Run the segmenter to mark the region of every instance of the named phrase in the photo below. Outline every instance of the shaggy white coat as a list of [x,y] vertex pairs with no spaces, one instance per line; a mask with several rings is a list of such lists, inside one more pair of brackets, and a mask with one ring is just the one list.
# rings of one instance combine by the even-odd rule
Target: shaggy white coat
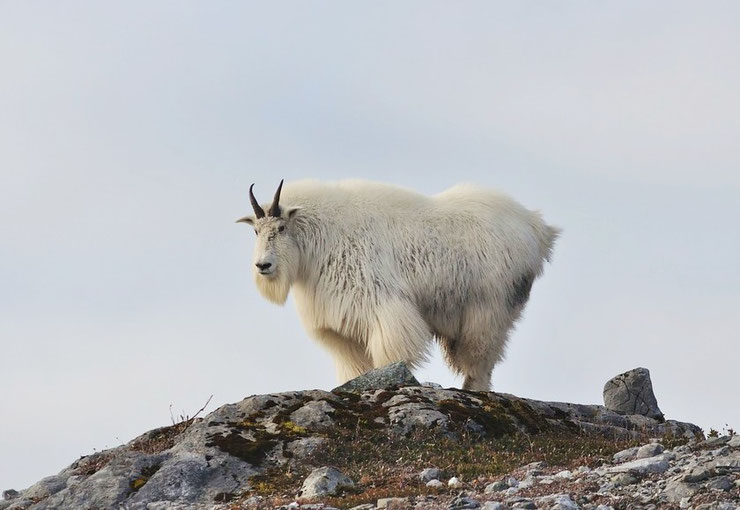
[[372,369],[400,360],[415,367],[425,360],[435,337],[451,369],[465,376],[464,389],[489,390],[492,367],[503,358],[508,335],[527,301],[532,281],[542,273],[544,261],[549,259],[559,229],[546,225],[538,212],[530,211],[502,193],[463,183],[431,197],[379,183],[363,181],[317,182],[315,181],[286,182],[280,201],[280,217],[242,218],[258,232],[254,258],[255,265],[269,263],[269,269],[259,270],[254,265],[256,285],[263,296],[273,302],[283,304],[292,288],[300,317],[308,333],[331,351],[340,383]]

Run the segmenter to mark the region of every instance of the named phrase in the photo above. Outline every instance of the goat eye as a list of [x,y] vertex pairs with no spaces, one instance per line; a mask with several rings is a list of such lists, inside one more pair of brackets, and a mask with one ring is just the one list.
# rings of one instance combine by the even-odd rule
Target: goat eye
[[278,231],[281,232],[285,230],[285,226],[281,226],[283,225],[279,226]]
[[254,229],[255,234],[258,235],[259,233],[257,229]]

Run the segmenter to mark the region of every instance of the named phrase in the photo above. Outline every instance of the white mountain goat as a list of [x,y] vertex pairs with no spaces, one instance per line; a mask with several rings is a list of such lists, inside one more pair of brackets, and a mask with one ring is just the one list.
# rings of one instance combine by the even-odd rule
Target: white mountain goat
[[254,257],[254,274],[258,291],[270,301],[283,305],[292,288],[300,317],[308,333],[328,348],[335,359],[338,381],[343,382],[376,367],[403,360],[413,367],[426,360],[432,339],[436,338],[451,369],[464,376],[463,389],[488,391],[492,368],[502,359],[509,332],[527,302],[533,281],[542,273],[544,261],[548,260],[559,230],[544,223],[539,213],[528,210],[503,194],[462,184],[430,197],[379,183],[363,181],[318,182],[304,181],[289,183],[281,196],[282,180],[266,213],[249,189],[254,215],[237,220],[253,225],[257,236]]

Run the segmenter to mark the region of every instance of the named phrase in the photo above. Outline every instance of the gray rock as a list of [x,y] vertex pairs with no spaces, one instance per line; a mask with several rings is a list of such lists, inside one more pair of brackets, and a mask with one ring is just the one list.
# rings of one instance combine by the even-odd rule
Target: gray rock
[[13,500],[5,501],[0,502],[2,505],[0,508],[14,510],[24,510],[30,508],[34,503],[34,501],[26,498],[21,495],[21,496]]
[[443,476],[443,471],[437,468],[427,468],[422,471],[419,475],[420,480],[425,481],[423,482],[428,482],[435,479],[440,480]]
[[332,392],[359,392],[376,389],[391,389],[409,386],[420,386],[420,384],[413,375],[404,362],[396,362],[380,368],[374,369],[333,389]]
[[297,460],[301,460],[316,453],[322,446],[326,444],[328,440],[323,437],[306,437],[292,441],[285,446],[286,451],[293,455]]
[[732,479],[728,476],[719,476],[709,481],[706,485],[707,488],[716,490],[725,491],[730,491],[733,487],[733,483]]
[[3,491],[2,495],[4,500],[10,500],[15,499],[19,496],[19,492],[13,489],[9,489],[4,491]]
[[525,471],[527,475],[534,476],[538,476],[542,474],[544,468],[548,466],[543,460],[538,462],[533,462],[526,465],[520,468]]
[[407,498],[402,498],[392,497],[390,498],[381,498],[377,500],[377,505],[375,506],[379,509],[384,508],[394,509],[392,508],[400,508],[408,503]]
[[499,502],[485,502],[481,508],[483,510],[504,510],[506,509],[505,505]]
[[348,510],[373,510],[376,508],[375,505],[369,503],[367,504],[362,504],[351,508]]
[[692,468],[691,472],[683,476],[682,481],[689,483],[696,483],[704,481],[710,478],[711,474],[709,470],[704,467],[697,467],[693,469]]
[[613,455],[613,462],[618,463],[627,462],[625,461],[633,460],[636,456],[639,449],[638,447],[633,447],[620,451]]
[[536,480],[535,479],[532,475],[527,475],[524,479],[516,483],[518,484],[512,487],[516,487],[519,489],[525,489],[530,487],[533,486]]
[[740,435],[733,435],[729,441],[728,441],[727,445],[733,448],[740,448]]
[[555,498],[554,505],[550,507],[550,510],[579,510],[580,507],[571,499],[569,495],[559,495]]
[[444,483],[437,479],[433,479],[425,483],[427,487],[441,489],[445,487]]
[[714,467],[719,471],[728,472],[740,472],[740,452],[734,452],[733,454],[717,458],[708,464]]
[[439,428],[443,430],[447,429],[449,422],[448,416],[426,404],[413,402],[403,404],[390,408],[388,412],[390,423],[393,428],[394,434],[403,436],[408,434],[415,429],[424,430]]
[[611,479],[616,487],[628,486],[637,483],[638,479],[630,473],[619,473],[611,478]]
[[66,478],[55,475],[44,478],[24,491],[24,498],[35,500],[43,500],[60,491],[66,487]]
[[663,414],[660,410],[654,394],[649,372],[646,368],[636,368],[613,378],[606,383],[603,393],[605,408],[624,415],[643,415],[661,421],[665,420]]
[[639,447],[634,458],[639,459],[653,457],[660,454],[664,452],[664,447],[658,443],[651,443]]
[[329,415],[336,410],[326,401],[322,399],[317,401],[310,401],[290,415],[290,420],[296,424],[309,430],[327,428],[331,427],[335,423]]
[[644,475],[654,473],[664,473],[670,466],[668,461],[663,455],[654,457],[642,459],[638,459],[608,468],[607,471],[612,473],[627,472],[639,475]]
[[248,507],[260,504],[263,501],[264,497],[260,496],[254,496],[247,498],[243,503],[243,505]]
[[457,496],[453,500],[449,506],[449,510],[462,510],[477,509],[481,507],[481,504],[476,500],[470,497],[464,496]]
[[300,494],[302,498],[318,498],[330,495],[335,495],[344,488],[350,488],[354,486],[354,482],[334,467],[322,467],[313,470],[304,481]]
[[511,504],[511,508],[517,509],[536,510],[536,504],[531,500],[524,498],[517,498],[519,499]]
[[710,437],[703,442],[701,446],[708,447],[712,447],[716,448],[716,447],[725,445],[730,442],[733,436],[724,435],[724,436]]
[[506,482],[502,481],[497,481],[486,485],[484,492],[486,494],[490,494],[503,491],[509,488],[509,486]]
[[739,508],[734,503],[726,501],[722,502],[706,503],[694,507],[695,510],[736,510]]
[[732,449],[728,446],[724,446],[720,448],[712,451],[711,453],[715,456],[723,456],[728,455],[731,453]]
[[699,489],[699,485],[686,483],[679,480],[669,480],[662,494],[669,503],[680,503],[682,499],[692,497]]

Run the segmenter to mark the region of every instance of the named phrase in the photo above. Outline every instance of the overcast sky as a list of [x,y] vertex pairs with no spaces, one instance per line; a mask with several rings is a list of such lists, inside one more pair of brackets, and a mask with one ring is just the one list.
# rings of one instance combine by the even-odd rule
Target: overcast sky
[[[281,178],[370,178],[434,194],[462,180],[503,189],[565,231],[511,341],[507,359],[493,371],[494,389],[539,399],[601,404],[602,385],[612,376],[638,366],[650,368],[658,401],[666,417],[694,422],[705,428],[740,427],[740,410],[737,405],[740,314],[740,150],[740,4],[733,2],[216,2],[0,1],[0,460],[0,489],[23,488],[95,450],[116,446],[149,429],[170,423],[170,412],[192,414],[213,394],[209,410],[253,394],[335,386],[332,359],[302,331],[291,300],[282,309],[260,298],[250,276],[253,230],[233,221],[249,211],[248,184],[266,201]],[[448,386],[460,386],[437,356],[416,376]]]

